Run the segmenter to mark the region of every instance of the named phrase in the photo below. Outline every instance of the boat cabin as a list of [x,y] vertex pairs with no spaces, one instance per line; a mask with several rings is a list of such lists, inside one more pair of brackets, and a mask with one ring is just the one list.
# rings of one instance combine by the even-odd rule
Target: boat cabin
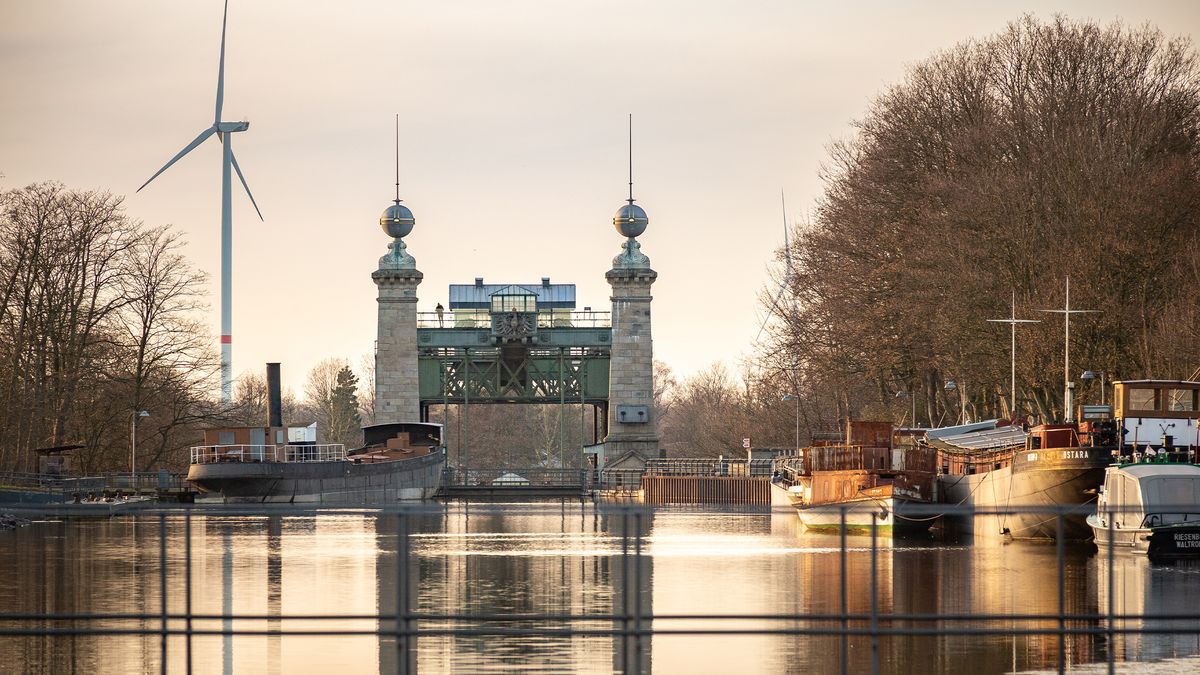
[[1200,450],[1200,382],[1176,380],[1121,380],[1113,382],[1114,415],[1119,425],[1118,431],[1121,436],[1122,456],[1142,451],[1147,447],[1166,452],[1176,461],[1197,461]]
[[924,441],[937,452],[937,461],[941,473],[952,475],[971,475],[1003,469],[1011,464],[1013,449],[1027,443],[1027,435],[1022,426],[1010,424],[1001,424],[999,419],[927,430]]
[[1099,498],[1097,516],[1101,526],[1107,528],[1110,517],[1114,529],[1142,529],[1182,523],[1200,523],[1200,467],[1188,464],[1145,462],[1110,467],[1106,472],[1105,482]]
[[774,462],[775,478],[807,505],[834,503],[854,499],[897,495],[918,500],[932,500],[936,451],[929,447],[896,444],[896,428],[889,422],[880,422],[852,420],[846,422],[843,432],[814,439],[811,446],[778,458]]

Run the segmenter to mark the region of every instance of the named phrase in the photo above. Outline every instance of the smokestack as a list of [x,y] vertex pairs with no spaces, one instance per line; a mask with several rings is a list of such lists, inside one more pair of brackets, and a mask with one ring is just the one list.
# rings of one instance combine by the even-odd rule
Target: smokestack
[[280,363],[267,363],[267,392],[268,414],[268,426],[274,428],[283,426],[282,421],[281,391],[280,378]]

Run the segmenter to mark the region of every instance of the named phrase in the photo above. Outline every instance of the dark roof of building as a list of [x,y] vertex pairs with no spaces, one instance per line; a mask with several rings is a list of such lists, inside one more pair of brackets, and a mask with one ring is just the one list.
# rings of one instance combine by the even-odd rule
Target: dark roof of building
[[484,284],[482,278],[478,278],[475,284],[451,284],[449,288],[449,309],[489,309],[492,295],[536,295],[538,307],[546,309],[574,309],[576,305],[576,288],[574,284],[551,284],[547,277],[541,283],[527,284]]

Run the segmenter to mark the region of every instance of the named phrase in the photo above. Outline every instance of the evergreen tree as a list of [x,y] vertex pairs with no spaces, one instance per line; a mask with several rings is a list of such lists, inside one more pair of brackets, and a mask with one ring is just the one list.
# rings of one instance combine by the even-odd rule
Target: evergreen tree
[[350,446],[360,445],[359,431],[361,427],[361,418],[358,411],[357,384],[359,380],[347,364],[339,370],[336,377],[335,386],[331,394],[331,404],[330,435],[339,439],[338,441]]

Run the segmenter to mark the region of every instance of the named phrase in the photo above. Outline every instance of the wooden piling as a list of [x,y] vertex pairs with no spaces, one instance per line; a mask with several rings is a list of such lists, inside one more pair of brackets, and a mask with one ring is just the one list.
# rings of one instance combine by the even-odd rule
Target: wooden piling
[[643,502],[650,504],[770,504],[770,483],[767,477],[724,476],[647,476],[642,477]]

